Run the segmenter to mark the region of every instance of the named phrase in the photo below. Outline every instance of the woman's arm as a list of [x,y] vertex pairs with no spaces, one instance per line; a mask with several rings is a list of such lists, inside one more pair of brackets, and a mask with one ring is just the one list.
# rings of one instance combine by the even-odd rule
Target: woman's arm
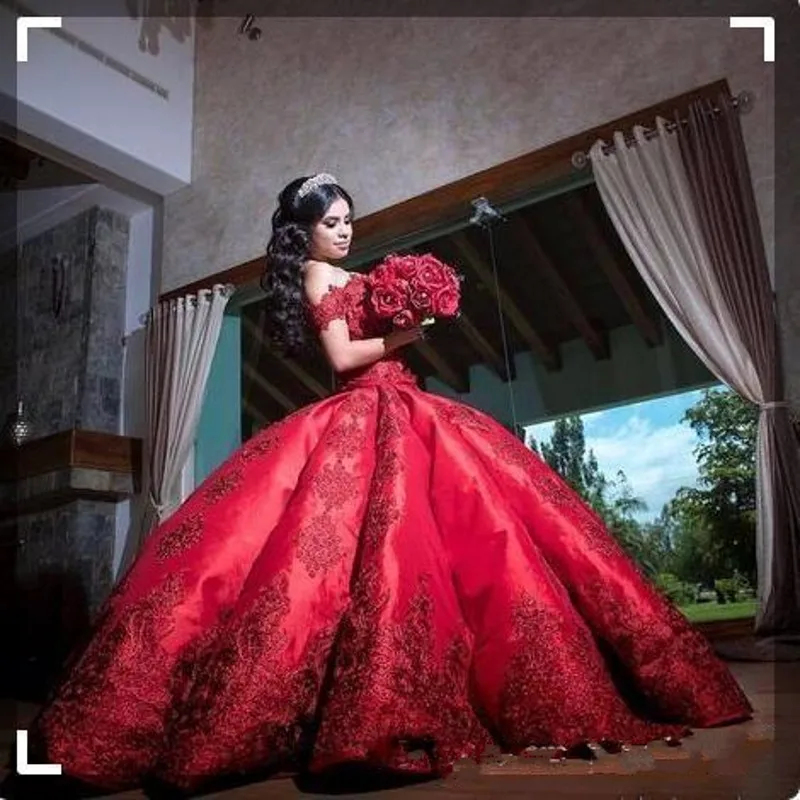
[[[394,331],[386,336],[360,340],[351,340],[346,321],[342,319],[333,319],[319,335],[323,349],[330,364],[337,373],[345,372],[374,363],[392,351],[423,338],[422,328],[413,328],[406,331]],[[319,303],[334,283],[334,272],[330,265],[319,262],[315,262],[306,269],[305,288],[310,304],[315,305]]]

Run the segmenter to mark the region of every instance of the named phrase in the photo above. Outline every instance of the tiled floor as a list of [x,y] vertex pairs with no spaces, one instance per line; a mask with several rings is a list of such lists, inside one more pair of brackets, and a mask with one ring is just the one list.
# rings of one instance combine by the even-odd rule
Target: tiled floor
[[[734,663],[731,667],[756,708],[755,718],[748,723],[716,730],[699,730],[678,748],[661,743],[615,755],[601,753],[595,762],[572,761],[553,763],[545,750],[528,757],[508,757],[482,763],[465,763],[446,779],[402,787],[355,791],[355,786],[301,787],[292,779],[274,779],[204,795],[210,799],[243,800],[314,797],[385,797],[400,800],[417,800],[507,796],[523,798],[627,798],[694,799],[717,798],[721,800],[783,800],[794,796],[800,784],[800,662],[780,664],[760,663]],[[30,706],[16,706],[0,702],[0,748],[5,751],[18,727],[23,727],[33,710]],[[148,797],[142,791],[115,794],[116,800],[132,800]],[[55,789],[47,790],[40,800],[57,800]],[[15,800],[9,791],[4,800]]]

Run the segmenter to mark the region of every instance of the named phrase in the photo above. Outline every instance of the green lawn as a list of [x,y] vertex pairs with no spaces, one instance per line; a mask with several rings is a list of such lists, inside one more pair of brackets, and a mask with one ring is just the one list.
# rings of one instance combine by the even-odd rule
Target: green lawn
[[722,620],[730,620],[755,616],[757,604],[755,599],[740,602],[720,604],[714,602],[681,606],[680,610],[693,622],[698,622]]

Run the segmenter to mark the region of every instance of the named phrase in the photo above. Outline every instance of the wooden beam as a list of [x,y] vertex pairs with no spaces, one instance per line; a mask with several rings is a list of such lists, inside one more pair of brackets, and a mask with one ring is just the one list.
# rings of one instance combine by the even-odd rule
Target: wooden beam
[[243,410],[257,423],[262,427],[270,425],[272,421],[262,414],[260,410],[247,400],[243,400]]
[[33,439],[17,447],[6,445],[0,446],[0,482],[25,479],[60,470],[79,468],[133,476],[135,482],[140,481],[143,452],[142,440],[103,432],[78,429],[70,429],[43,437]]
[[450,235],[450,240],[457,248],[464,262],[486,287],[495,299],[500,301],[504,313],[534,355],[538,356],[548,369],[555,370],[561,367],[559,352],[544,342],[524,315],[504,289],[500,287],[498,296],[492,272],[484,263],[479,254],[462,232],[457,232]]
[[663,343],[663,330],[656,320],[650,317],[629,281],[623,273],[601,228],[580,192],[574,192],[563,195],[563,200],[571,215],[596,256],[597,262],[623,304],[628,314],[647,344],[652,347]]
[[243,314],[242,319],[243,325],[253,339],[259,342],[262,350],[265,350],[301,383],[318,398],[323,399],[329,395],[330,391],[305,370],[302,366],[292,359],[286,357],[271,348],[261,328]]
[[[286,395],[279,389],[267,380],[248,363],[246,361],[243,365],[243,374],[251,384],[256,385],[268,394],[282,407],[287,411],[292,412],[298,408],[297,404]],[[245,389],[244,395],[247,396],[247,390]]]
[[[357,263],[365,253],[388,242],[428,230],[434,235],[437,228],[467,219],[471,212],[470,201],[479,196],[488,196],[494,205],[517,201],[530,196],[544,184],[570,177],[576,174],[570,158],[577,151],[587,152],[598,138],[610,140],[617,129],[629,130],[635,123],[652,127],[656,116],[671,118],[675,112],[686,115],[690,103],[699,99],[717,100],[720,92],[731,93],[727,81],[722,79],[586,130],[547,146],[368,215],[355,221],[355,247],[349,260]],[[238,285],[256,285],[264,267],[263,254],[253,259],[162,294],[160,300],[173,298],[221,283]]]
[[[459,326],[472,346],[490,368],[504,381],[511,379],[513,375],[508,375],[504,358],[484,336],[466,314],[462,312],[458,319]],[[513,361],[511,361],[511,369],[513,374]]]
[[526,218],[520,217],[517,227],[522,237],[526,248],[532,257],[535,264],[555,292],[559,303],[577,331],[584,340],[596,359],[604,360],[610,357],[610,351],[607,336],[589,320],[574,294],[545,250]]
[[437,377],[459,394],[464,394],[470,391],[469,373],[456,368],[428,342],[423,341],[414,343],[414,349],[435,369]]

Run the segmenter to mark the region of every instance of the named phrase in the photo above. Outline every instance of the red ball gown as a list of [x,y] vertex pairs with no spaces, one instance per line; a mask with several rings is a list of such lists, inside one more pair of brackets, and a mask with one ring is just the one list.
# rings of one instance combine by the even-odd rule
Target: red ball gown
[[[90,641],[74,657],[34,725],[48,762],[62,764],[64,773],[108,789],[130,787],[152,776],[189,790],[213,777],[264,770],[314,772],[351,762],[428,774],[444,774],[456,760],[496,745],[508,753],[534,745],[571,747],[586,742],[637,744],[749,718],[752,706],[703,637],[654,589],[593,512],[542,460],[491,418],[474,408],[421,390],[399,356],[391,356],[348,376],[337,393],[292,414],[249,440],[196,489],[177,512],[154,531],[97,619]],[[365,280],[356,274],[345,287],[333,288],[309,314],[319,330],[336,318],[345,318],[354,339],[374,335],[378,325],[365,302]]]

